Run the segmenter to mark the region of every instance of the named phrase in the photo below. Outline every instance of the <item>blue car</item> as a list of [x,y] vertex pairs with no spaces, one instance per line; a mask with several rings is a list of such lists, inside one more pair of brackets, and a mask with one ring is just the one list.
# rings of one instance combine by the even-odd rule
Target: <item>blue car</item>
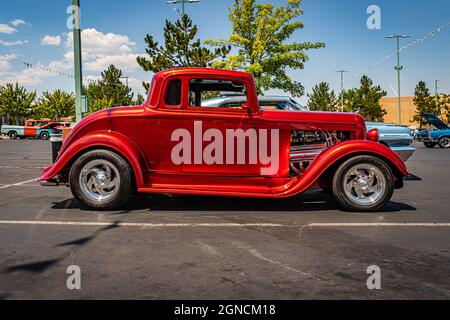
[[424,143],[427,148],[433,148],[438,145],[442,148],[450,148],[450,127],[440,119],[436,116],[432,114],[423,114],[421,115],[424,121],[430,125],[431,125],[432,129],[430,130],[419,130],[417,133],[417,140]]

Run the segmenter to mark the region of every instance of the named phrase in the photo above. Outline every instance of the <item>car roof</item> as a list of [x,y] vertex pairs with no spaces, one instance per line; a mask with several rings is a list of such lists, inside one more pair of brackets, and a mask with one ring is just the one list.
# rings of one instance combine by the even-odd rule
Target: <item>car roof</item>
[[247,78],[253,78],[250,74],[244,72],[228,70],[216,69],[212,68],[194,67],[183,67],[177,68],[167,69],[157,73],[155,76],[158,77],[166,78],[173,75],[194,75],[198,74],[205,75],[210,75],[235,76]]

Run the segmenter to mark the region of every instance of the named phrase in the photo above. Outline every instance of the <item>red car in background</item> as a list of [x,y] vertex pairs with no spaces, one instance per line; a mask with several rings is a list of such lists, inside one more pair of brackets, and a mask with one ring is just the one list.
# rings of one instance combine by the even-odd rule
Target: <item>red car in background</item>
[[[357,114],[261,110],[252,76],[246,73],[202,68],[182,68],[160,72],[154,76],[147,100],[140,106],[118,108],[100,111],[82,120],[72,131],[65,141],[54,164],[43,171],[40,181],[44,185],[69,185],[75,197],[93,209],[115,209],[125,204],[133,192],[202,195],[260,198],[283,198],[295,196],[309,189],[325,189],[333,193],[342,208],[352,211],[375,211],[381,209],[390,200],[394,190],[403,187],[403,178],[409,175],[403,160],[389,148],[378,143],[378,131],[372,130],[367,133],[364,119]],[[204,100],[221,93],[245,94],[246,102],[230,107],[206,107],[201,105]]]

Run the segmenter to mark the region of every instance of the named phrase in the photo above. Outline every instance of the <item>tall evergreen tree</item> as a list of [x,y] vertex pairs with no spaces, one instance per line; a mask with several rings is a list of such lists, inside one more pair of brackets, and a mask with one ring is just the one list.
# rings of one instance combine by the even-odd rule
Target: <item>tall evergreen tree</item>
[[421,122],[421,114],[425,113],[436,114],[440,114],[440,105],[439,101],[436,101],[436,97],[430,95],[430,92],[425,82],[421,80],[417,85],[415,89],[414,96],[414,103],[416,107],[415,115],[414,116],[413,121],[417,122]]
[[133,99],[134,95],[132,92],[131,88],[122,83],[121,79],[122,77],[122,71],[111,64],[106,71],[101,72],[101,79],[88,85],[85,89],[85,93],[89,98],[91,111],[96,111],[113,107],[124,106],[128,106],[133,104]]
[[[154,39],[152,35],[147,34],[145,41],[148,46],[146,50],[147,56],[142,56],[137,58],[137,62],[145,71],[158,72],[165,69],[180,67],[209,67],[213,61],[220,57],[224,58],[231,49],[227,46],[221,46],[213,50],[203,47],[200,39],[196,39],[198,28],[187,15],[183,15],[181,19],[173,23],[167,20],[164,29],[164,45],[160,45]],[[144,82],[145,89],[148,90],[149,84]]]
[[325,44],[320,42],[315,43],[290,41],[291,36],[298,30],[304,27],[303,22],[296,20],[304,13],[301,8],[302,0],[288,0],[285,6],[276,7],[271,3],[258,3],[254,0],[235,0],[233,6],[230,10],[229,19],[232,24],[232,32],[228,39],[221,39],[216,41],[210,40],[205,43],[216,46],[231,45],[236,51],[223,60],[213,63],[213,67],[232,70],[243,70],[253,75],[258,93],[262,94],[264,90],[279,89],[288,92],[294,96],[299,97],[304,94],[304,88],[299,82],[292,80],[287,73],[287,69],[296,70],[304,69],[304,65],[309,59],[305,51],[312,49],[324,48]]
[[363,116],[367,121],[382,121],[387,112],[382,107],[380,102],[382,98],[386,96],[387,92],[381,89],[380,85],[375,86],[372,79],[365,75],[361,79],[360,84],[360,88],[348,90],[344,94],[345,107],[346,111],[356,112]]
[[329,84],[325,82],[321,82],[320,84],[315,86],[313,90],[312,94],[308,94],[309,101],[308,102],[308,106],[311,111],[322,111],[333,112],[337,111],[338,107],[337,98],[334,91],[330,91]]

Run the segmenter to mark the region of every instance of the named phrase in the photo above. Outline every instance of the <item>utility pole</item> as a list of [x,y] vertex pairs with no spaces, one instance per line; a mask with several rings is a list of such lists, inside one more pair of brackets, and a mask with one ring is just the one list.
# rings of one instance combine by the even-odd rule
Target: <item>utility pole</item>
[[335,71],[336,73],[340,73],[341,77],[341,112],[344,112],[344,73],[346,73],[350,71],[342,70],[338,70],[340,71]]
[[396,35],[387,37],[385,38],[389,39],[396,39],[397,47],[397,66],[393,69],[397,70],[398,78],[398,121],[400,125],[402,124],[401,113],[401,71],[403,68],[403,66],[401,66],[400,59],[400,39],[403,39],[411,37],[407,35]]
[[124,76],[126,77],[121,77],[121,79],[125,79],[126,81],[126,85],[128,88],[128,79],[132,78],[128,76]]
[[72,12],[74,20],[73,27],[74,54],[75,85],[76,111],[76,122],[82,121],[82,65],[81,42],[81,32],[80,9],[80,0],[72,0]]
[[190,4],[197,3],[200,1],[198,0],[169,0],[168,2],[167,0],[167,4],[176,4],[174,5],[181,3],[182,5],[182,16],[186,15],[185,14],[185,4]]

